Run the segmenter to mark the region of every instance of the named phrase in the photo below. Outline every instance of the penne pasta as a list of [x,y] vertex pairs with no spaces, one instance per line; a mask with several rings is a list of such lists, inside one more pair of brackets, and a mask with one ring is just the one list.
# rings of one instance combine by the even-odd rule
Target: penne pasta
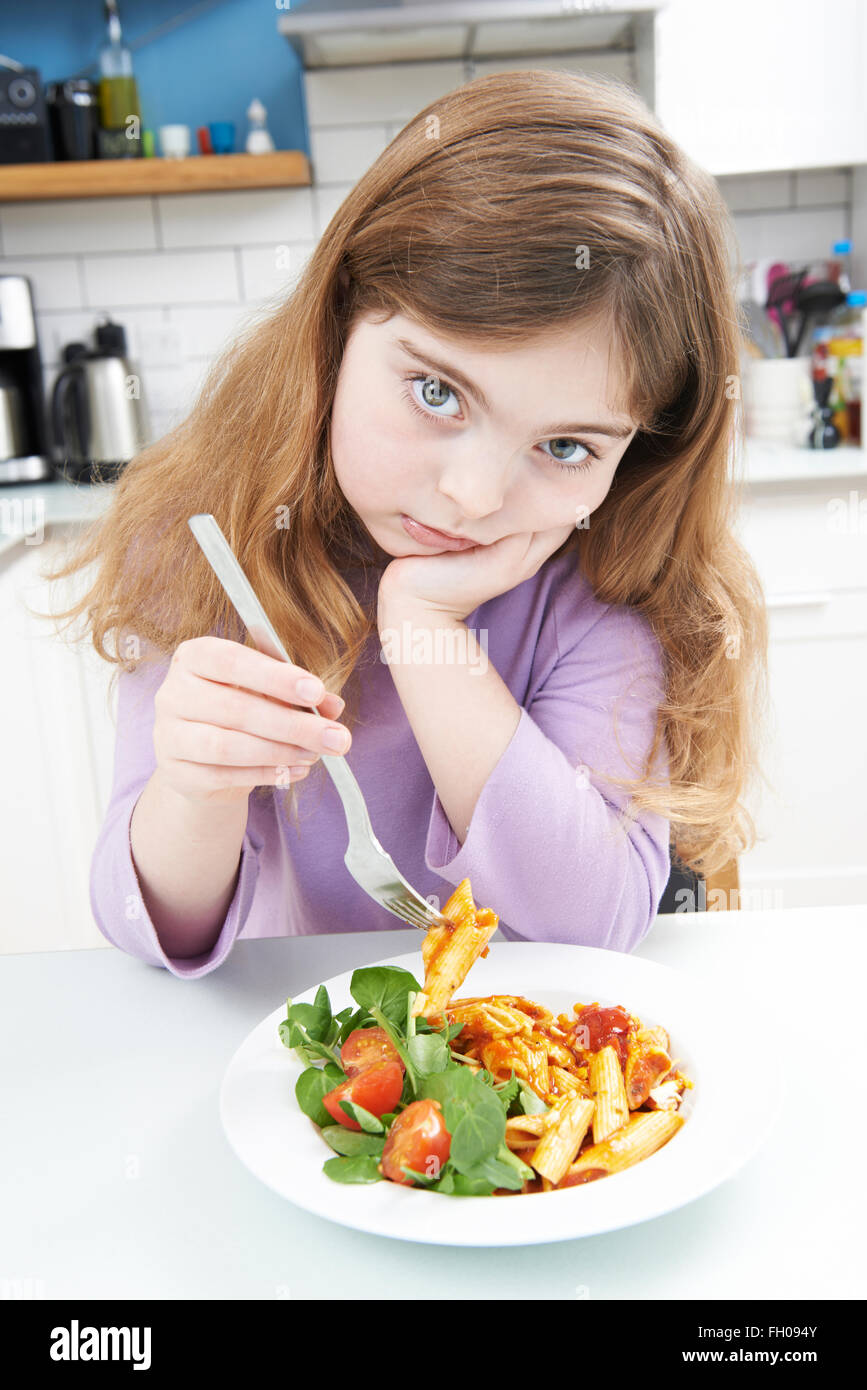
[[596,1105],[593,1117],[593,1140],[596,1145],[624,1125],[630,1116],[624,1079],[617,1052],[614,1047],[607,1045],[591,1056],[589,1067],[589,1081],[591,1093]]
[[684,1123],[684,1116],[665,1110],[632,1114],[622,1129],[600,1143],[595,1143],[584,1151],[569,1167],[558,1185],[563,1188],[594,1180],[623,1170],[645,1159],[667,1142]]
[[507,1118],[505,1140],[509,1147],[516,1150],[536,1147],[543,1132],[545,1116],[541,1115],[524,1115]]
[[555,1184],[559,1183],[578,1153],[595,1109],[593,1100],[576,1095],[551,1112],[537,1147],[526,1160],[540,1175]]
[[474,963],[487,949],[487,944],[497,927],[498,915],[489,909],[477,909],[472,898],[469,879],[465,878],[447,901],[441,913],[454,925],[432,927],[427,932],[421,948],[425,969],[424,987],[414,1002],[412,1013],[430,1018],[439,1017]]

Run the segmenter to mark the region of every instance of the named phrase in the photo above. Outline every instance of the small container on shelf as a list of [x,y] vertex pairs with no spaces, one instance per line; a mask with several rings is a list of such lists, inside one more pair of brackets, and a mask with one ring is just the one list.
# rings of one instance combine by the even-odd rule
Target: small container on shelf
[[865,306],[867,302],[867,292],[855,289],[847,294],[846,303],[829,315],[826,324],[829,331],[826,339],[829,367],[834,383],[831,399],[832,417],[842,439],[858,447],[861,443],[861,402]]

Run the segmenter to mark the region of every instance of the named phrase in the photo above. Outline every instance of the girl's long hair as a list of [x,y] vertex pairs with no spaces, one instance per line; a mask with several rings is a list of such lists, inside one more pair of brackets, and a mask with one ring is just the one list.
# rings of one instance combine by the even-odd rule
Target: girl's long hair
[[[744,340],[735,291],[740,262],[728,212],[713,178],[688,159],[629,86],[612,79],[545,68],[481,76],[430,104],[405,126],[350,192],[324,231],[292,292],[250,317],[237,339],[213,362],[187,419],[137,455],[119,475],[107,510],[80,535],[70,562],[45,577],[55,580],[95,563],[92,587],[54,619],[85,618],[96,652],[119,669],[168,656],[183,640],[211,632],[249,640],[187,527],[190,515],[213,511],[293,660],[348,699],[342,719],[352,728],[357,715],[356,682],[346,684],[376,626],[376,605],[355,597],[345,568],[374,571],[388,560],[346,502],[335,478],[329,435],[331,405],[348,331],[358,313],[405,314],[443,337],[516,343],[580,321],[604,321],[625,387],[623,405],[642,426],[621,458],[607,497],[563,545],[602,603],[630,606],[646,615],[664,654],[665,686],[652,748],[634,779],[607,778],[630,790],[630,816],[646,808],[670,819],[676,862],[708,876],[756,841],[755,823],[741,801],[747,781],[758,769],[759,730],[767,699],[767,617],[761,585],[749,555],[731,532],[739,499],[734,472],[740,452],[739,359]],[[662,747],[669,763],[667,780],[650,775]]]

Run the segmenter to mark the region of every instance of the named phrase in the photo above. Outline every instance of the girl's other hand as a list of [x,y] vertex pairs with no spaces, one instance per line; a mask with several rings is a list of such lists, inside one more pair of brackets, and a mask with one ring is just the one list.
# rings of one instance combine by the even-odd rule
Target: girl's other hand
[[[304,669],[236,642],[208,635],[184,641],[175,649],[167,675],[155,696],[154,747],[162,780],[189,801],[233,801],[243,799],[258,785],[284,785],[304,777],[323,752],[340,755],[352,744],[348,729],[334,722],[346,704],[339,696],[325,691],[320,680]],[[325,741],[328,731],[336,729],[344,734],[345,747],[331,748]],[[317,687],[310,695],[299,684],[307,680]],[[298,707],[315,705],[318,714]]]

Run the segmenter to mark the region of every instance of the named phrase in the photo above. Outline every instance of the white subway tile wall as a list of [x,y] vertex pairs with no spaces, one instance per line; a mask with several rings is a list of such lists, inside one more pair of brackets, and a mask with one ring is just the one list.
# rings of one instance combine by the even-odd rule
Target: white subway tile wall
[[[357,67],[306,73],[304,80],[314,184],[310,188],[0,204],[0,274],[25,274],[32,279],[48,391],[61,365],[64,344],[91,340],[94,327],[107,313],[127,329],[130,356],[140,373],[155,439],[187,415],[210,363],[250,320],[267,311],[293,285],[326,226],[357,179],[416,112],[468,79],[462,63],[444,61]],[[834,240],[851,235],[852,172],[851,168],[789,171],[719,178],[720,189],[733,213],[743,261],[765,256],[793,259],[826,257]],[[548,57],[475,65],[472,75],[528,66],[588,70],[587,60],[554,53]],[[592,69],[636,84],[629,53],[594,57]]]

